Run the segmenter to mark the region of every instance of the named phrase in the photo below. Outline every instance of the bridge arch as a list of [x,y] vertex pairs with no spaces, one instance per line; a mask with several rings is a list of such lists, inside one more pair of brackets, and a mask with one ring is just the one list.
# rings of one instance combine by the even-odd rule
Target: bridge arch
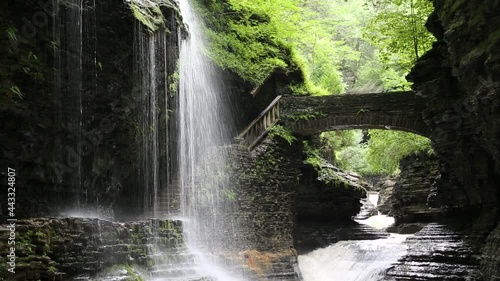
[[282,119],[285,124],[294,134],[304,136],[317,134],[325,131],[355,129],[386,129],[410,132],[427,137],[430,137],[430,130],[422,118],[423,102],[412,92],[391,92],[389,93],[352,94],[325,96],[304,96],[300,97],[294,96],[285,97],[281,98]]

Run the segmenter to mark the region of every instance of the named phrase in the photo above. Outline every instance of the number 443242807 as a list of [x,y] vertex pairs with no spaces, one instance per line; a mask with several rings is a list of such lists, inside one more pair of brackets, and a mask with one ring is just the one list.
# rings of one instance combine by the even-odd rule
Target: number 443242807
[[14,214],[15,208],[15,202],[16,192],[15,188],[16,180],[16,174],[15,169],[9,168],[8,169],[8,186],[9,184],[8,193],[8,206],[9,216],[11,217],[15,217],[15,212]]

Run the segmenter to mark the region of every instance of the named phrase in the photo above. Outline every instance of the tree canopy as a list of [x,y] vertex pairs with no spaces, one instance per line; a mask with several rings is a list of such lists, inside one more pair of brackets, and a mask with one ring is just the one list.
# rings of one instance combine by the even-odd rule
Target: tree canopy
[[[418,58],[430,49],[434,38],[425,28],[424,24],[432,10],[432,4],[427,0],[229,0],[199,0],[199,7],[205,20],[210,47],[207,53],[220,67],[234,71],[244,79],[258,85],[277,67],[292,71],[299,70],[303,72],[304,84],[292,86],[296,94],[326,95],[331,94],[374,92],[409,89],[411,84],[404,79]],[[418,136],[395,132],[381,131],[369,131],[370,138],[368,142],[360,145],[358,139],[359,133],[341,132],[323,134],[324,142],[329,151],[335,151],[338,164],[347,168],[370,173],[395,173],[400,158],[412,152],[430,149],[429,140]]]

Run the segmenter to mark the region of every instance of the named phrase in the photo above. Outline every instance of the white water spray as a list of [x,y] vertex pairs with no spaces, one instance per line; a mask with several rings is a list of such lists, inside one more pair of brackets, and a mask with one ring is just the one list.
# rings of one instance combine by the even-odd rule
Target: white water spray
[[[384,275],[386,270],[400,258],[407,253],[407,246],[403,243],[409,235],[391,234],[389,238],[370,240],[341,241],[328,247],[316,250],[306,255],[299,256],[299,267],[303,275],[304,281],[379,281]],[[379,214],[366,219],[354,221],[378,229],[384,229],[394,223],[394,218]],[[369,193],[367,200],[376,207],[377,205],[379,193]]]
[[217,280],[232,281],[240,280],[242,278],[229,273],[229,259],[223,259],[232,240],[238,234],[230,218],[230,214],[233,207],[230,197],[228,172],[225,168],[228,158],[227,152],[222,146],[230,142],[236,132],[231,112],[231,106],[228,92],[225,88],[219,72],[204,54],[205,43],[202,32],[202,25],[187,0],[182,0],[180,6],[183,19],[189,30],[189,38],[182,40],[180,54],[179,141],[179,151],[181,198],[181,213],[188,219],[184,224],[186,242],[191,251],[197,255],[201,273],[208,275]]
[[392,235],[388,238],[375,240],[353,241],[342,241],[326,248],[320,249],[303,256],[299,256],[299,266],[305,281],[377,281],[391,265],[397,262],[399,258],[406,254],[407,248],[403,243],[407,236],[400,235]]

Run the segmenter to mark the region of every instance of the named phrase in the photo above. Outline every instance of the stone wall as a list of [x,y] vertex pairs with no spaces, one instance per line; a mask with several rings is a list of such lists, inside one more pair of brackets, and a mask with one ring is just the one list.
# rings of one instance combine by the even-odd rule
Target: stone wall
[[96,219],[88,219],[69,218],[65,219],[35,219],[18,221],[15,229],[16,233],[15,256],[16,254],[14,274],[6,270],[11,267],[7,260],[12,246],[7,245],[8,238],[11,234],[11,230],[5,225],[0,225],[0,246],[1,260],[0,280],[71,280],[78,277],[85,280],[101,275],[120,277],[124,280],[134,280],[134,268],[152,268],[155,264],[151,245],[156,244],[161,249],[165,250],[161,258],[166,259],[170,258],[174,261],[179,261],[183,254],[182,224],[178,221],[151,221],[131,223],[117,223]]
[[[235,171],[236,200],[239,207],[237,215],[239,220],[241,240],[240,251],[247,253],[245,264],[256,272],[264,280],[298,280],[296,252],[294,248],[293,233],[296,223],[295,203],[297,194],[300,172],[300,165],[302,161],[302,151],[301,142],[297,141],[290,144],[278,136],[267,138],[250,153],[245,145],[233,145],[233,156],[236,160],[234,165]],[[267,255],[267,262],[262,262],[257,265],[252,261],[262,256],[264,261]]]

